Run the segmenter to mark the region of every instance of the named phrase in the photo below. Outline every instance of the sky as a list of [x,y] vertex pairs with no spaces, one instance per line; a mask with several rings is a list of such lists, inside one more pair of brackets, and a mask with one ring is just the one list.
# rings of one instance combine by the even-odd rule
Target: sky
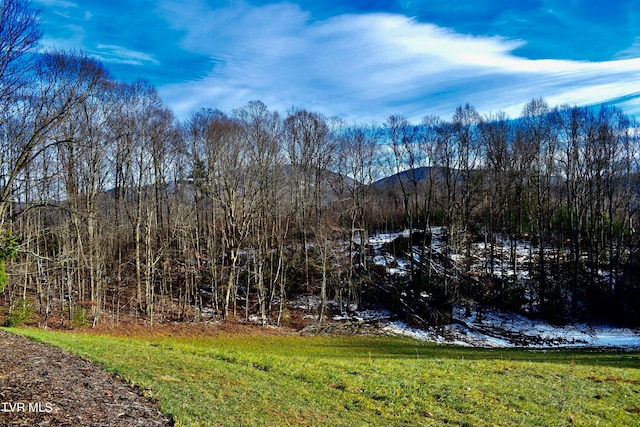
[[182,120],[204,106],[230,112],[256,99],[282,114],[299,107],[355,123],[384,122],[392,113],[416,122],[428,115],[450,120],[456,108],[469,102],[483,117],[505,111],[511,119],[519,116],[525,103],[542,96],[550,105],[594,105],[611,102],[640,120],[640,11],[636,0],[401,0],[301,0],[279,1],[239,0],[31,0],[41,11],[42,47],[85,52],[102,61],[118,80],[131,82],[144,78],[157,88],[164,102]]

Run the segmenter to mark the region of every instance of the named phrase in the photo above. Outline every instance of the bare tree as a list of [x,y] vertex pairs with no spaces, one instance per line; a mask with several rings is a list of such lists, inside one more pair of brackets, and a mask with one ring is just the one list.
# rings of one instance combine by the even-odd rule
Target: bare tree
[[166,165],[164,165],[164,154],[174,135],[173,128],[173,116],[163,105],[155,89],[146,82],[141,81],[127,87],[123,97],[124,105],[119,117],[121,126],[118,137],[119,148],[116,155],[121,163],[117,166],[116,193],[116,204],[121,196],[133,240],[135,252],[134,258],[137,307],[153,319],[155,298],[155,281],[163,256],[163,251],[168,242],[158,241],[164,207],[158,206],[162,201],[161,196],[166,190]]
[[20,96],[19,91],[30,83],[29,73],[31,73],[32,59],[27,56],[36,46],[42,34],[39,28],[39,11],[31,6],[31,2],[27,0],[3,0],[0,4],[0,111],[4,113],[0,118],[0,125],[8,118],[6,114],[12,103]]
[[[368,219],[371,215],[373,183],[378,176],[377,166],[378,146],[379,135],[373,127],[367,126],[348,125],[344,124],[337,136],[337,146],[335,160],[335,168],[338,173],[337,192],[340,197],[346,196],[346,201],[344,205],[345,215],[348,222],[349,232],[348,242],[347,303],[358,303],[358,291],[360,287],[356,280],[356,271],[362,273],[368,271],[366,250],[368,238],[368,232],[371,225]],[[342,286],[339,290],[339,298],[342,303]],[[358,242],[358,251],[353,245]]]
[[101,81],[104,71],[99,63],[83,55],[55,52],[41,55],[37,61],[33,76],[33,85],[12,107],[8,112],[10,119],[4,123],[5,129],[2,182],[0,188],[0,220],[4,220],[11,200],[16,190],[14,186],[20,173],[51,144],[50,133],[68,117],[73,106],[83,102],[91,93],[92,89]]
[[321,115],[303,110],[298,110],[290,113],[284,121],[284,128],[286,143],[286,151],[290,167],[289,173],[291,202],[291,216],[295,218],[300,238],[301,249],[304,256],[303,277],[305,287],[310,288],[309,237],[312,225],[319,223],[322,212],[322,199],[327,168],[330,164],[335,145],[332,137],[330,128],[325,118]]
[[[60,179],[64,184],[66,199],[64,207],[70,217],[69,232],[65,239],[67,256],[64,262],[74,263],[79,287],[79,302],[90,305],[94,324],[98,322],[101,313],[104,278],[106,274],[106,265],[109,255],[106,244],[106,227],[101,227],[102,217],[106,213],[99,204],[99,196],[105,191],[110,172],[107,162],[108,147],[114,142],[109,139],[106,119],[109,115],[112,104],[109,80],[105,80],[91,88],[92,93],[70,109],[69,116],[64,122],[57,125],[51,137],[55,144],[58,153],[57,158],[63,172]],[[70,316],[74,308],[72,304],[74,297],[68,294]],[[84,288],[88,283],[88,293]]]
[[[485,247],[489,247],[488,256],[485,256],[486,271],[493,281],[495,274],[494,268],[497,258],[495,242],[497,238],[509,239],[510,245],[509,260],[515,274],[518,270],[516,251],[516,244],[517,240],[513,226],[514,219],[514,206],[518,205],[519,192],[515,188],[513,127],[507,116],[503,112],[496,115],[487,117],[478,124],[478,133],[485,164],[485,173],[483,190],[484,198]],[[506,285],[505,270],[500,273],[500,283],[498,299],[500,303],[505,304]],[[504,254],[501,253],[499,259],[503,259]],[[500,261],[501,269],[505,264]]]
[[528,178],[532,188],[535,202],[530,211],[530,218],[535,227],[538,250],[538,261],[537,276],[539,308],[542,313],[546,310],[548,281],[545,248],[549,238],[551,217],[551,193],[552,181],[556,173],[556,159],[557,141],[556,112],[552,111],[544,99],[540,98],[531,100],[523,109],[522,135],[533,155]]
[[[235,112],[241,131],[241,142],[247,149],[250,163],[245,180],[252,183],[244,187],[253,194],[244,197],[253,197],[255,211],[251,213],[253,249],[253,276],[257,291],[259,315],[263,324],[267,322],[268,307],[270,290],[276,285],[273,279],[279,279],[280,273],[271,275],[274,265],[278,264],[277,258],[281,253],[277,249],[274,233],[279,223],[278,201],[282,196],[283,154],[281,148],[281,122],[277,113],[270,112],[262,102],[254,101]],[[247,290],[247,317],[249,304],[249,294]],[[278,240],[283,241],[284,235]]]
[[392,115],[386,120],[385,127],[390,147],[387,159],[389,170],[395,177],[393,185],[398,185],[401,191],[403,212],[406,219],[406,225],[409,231],[410,280],[414,285],[417,278],[412,246],[414,230],[416,226],[418,204],[418,184],[421,180],[422,153],[420,149],[418,135],[418,128],[410,123],[406,118],[396,115]]
[[31,57],[27,55],[34,49],[41,36],[38,21],[38,11],[32,8],[30,1],[18,0],[3,0],[0,4],[0,128],[1,132],[0,151],[0,233],[2,233],[13,183],[16,176],[25,165],[16,164],[21,155],[13,140],[16,136],[16,128],[20,120],[17,116],[20,112],[16,105],[18,99],[23,98],[28,91],[24,91],[26,84],[33,83],[31,74],[33,62]]

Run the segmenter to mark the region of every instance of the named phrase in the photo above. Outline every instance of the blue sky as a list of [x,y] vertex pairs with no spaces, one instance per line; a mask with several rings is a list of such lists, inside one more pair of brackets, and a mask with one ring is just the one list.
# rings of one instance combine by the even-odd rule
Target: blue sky
[[470,102],[483,116],[501,111],[517,118],[525,102],[542,95],[551,105],[585,105],[613,102],[629,114],[640,118],[640,15],[636,0],[545,0],[373,1],[324,0],[260,1],[166,0],[33,0],[34,4],[42,7],[43,46],[85,51],[101,60],[119,80],[133,81],[141,77],[151,82],[180,119],[203,106],[229,111],[257,99],[283,114],[293,107],[303,108],[355,122],[383,122],[390,114],[399,114],[417,122],[427,114],[449,119],[457,106]]

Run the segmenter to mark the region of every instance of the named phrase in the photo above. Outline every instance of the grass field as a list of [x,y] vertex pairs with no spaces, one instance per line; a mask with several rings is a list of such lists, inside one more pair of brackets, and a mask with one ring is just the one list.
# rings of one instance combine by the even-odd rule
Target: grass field
[[613,352],[493,350],[441,346],[403,338],[381,337],[314,337],[237,334],[189,337],[184,336],[122,337],[73,333],[49,332],[33,329],[5,329],[65,349],[101,365],[138,386],[158,401],[162,410],[173,417],[177,426],[405,426],[444,424],[478,426],[640,425],[640,353],[611,353]]

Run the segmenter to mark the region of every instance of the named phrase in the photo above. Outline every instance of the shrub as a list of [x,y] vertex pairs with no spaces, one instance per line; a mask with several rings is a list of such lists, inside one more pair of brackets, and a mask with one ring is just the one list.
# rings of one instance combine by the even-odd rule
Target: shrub
[[5,319],[6,326],[11,327],[15,327],[34,322],[34,314],[32,310],[31,304],[28,300],[24,299],[12,303],[8,312]]
[[5,266],[5,262],[13,258],[17,253],[17,245],[18,247],[17,239],[11,234],[10,234],[4,238],[0,247],[0,292],[2,292],[7,284],[8,281],[6,275]]

